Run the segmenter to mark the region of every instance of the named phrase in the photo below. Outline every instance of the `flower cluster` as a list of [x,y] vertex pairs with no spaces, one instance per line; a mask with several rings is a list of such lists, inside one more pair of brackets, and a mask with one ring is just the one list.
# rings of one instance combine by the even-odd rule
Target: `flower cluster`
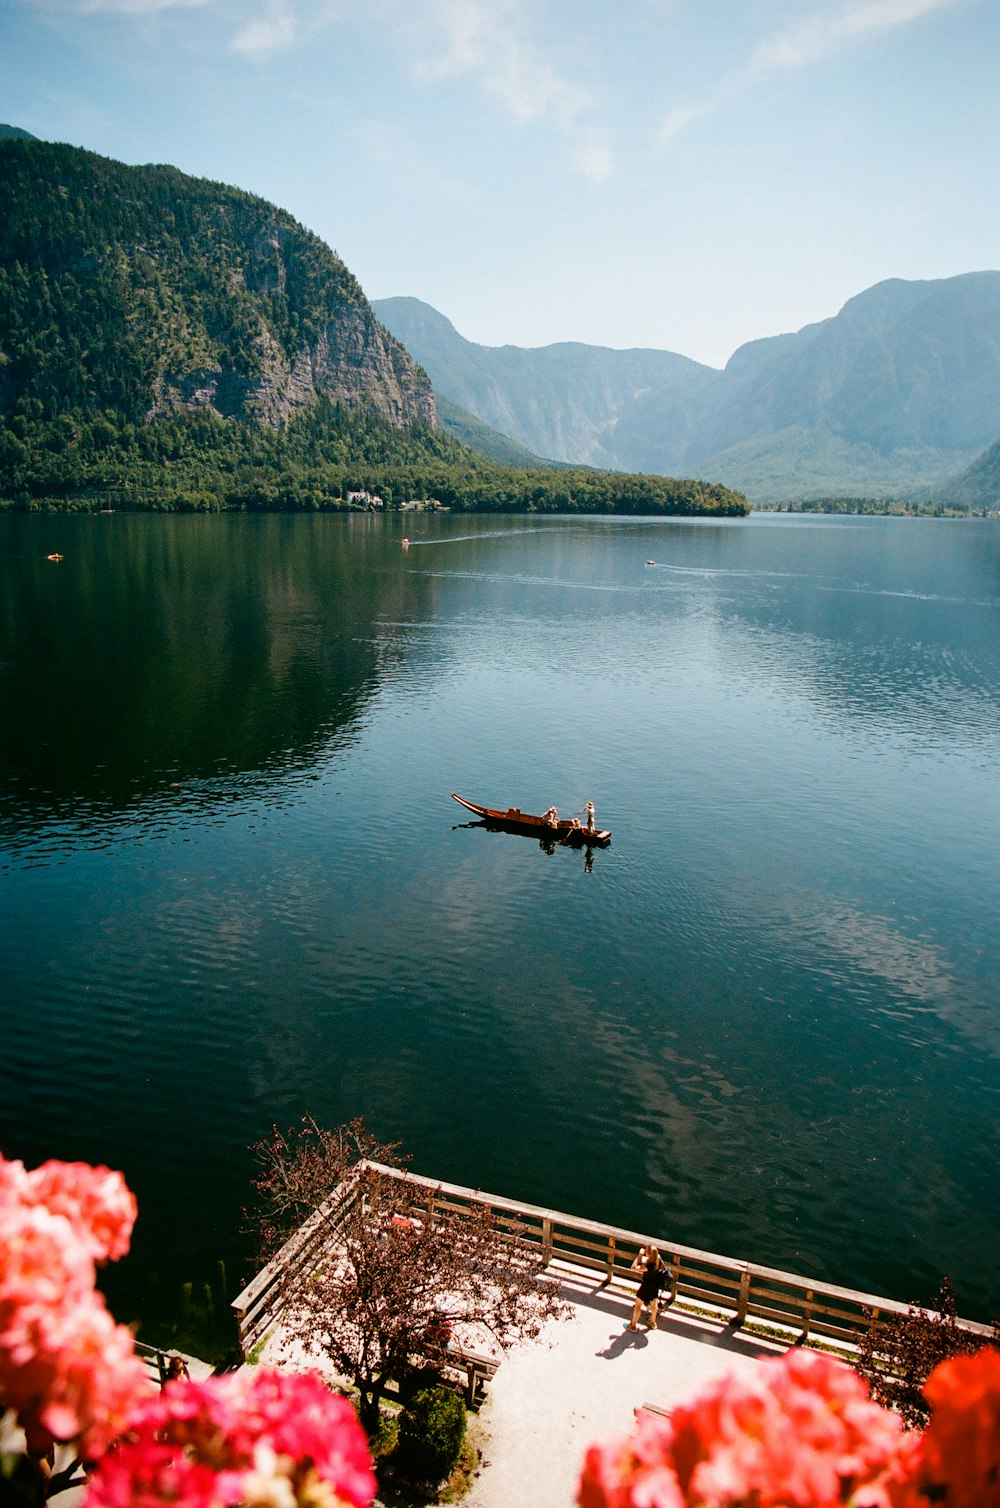
[[54,1442],[73,1442],[82,1457],[94,1458],[122,1431],[135,1404],[150,1390],[143,1366],[135,1356],[131,1332],[115,1324],[95,1286],[95,1263],[127,1252],[136,1213],[136,1202],[119,1174],[87,1165],[50,1162],[29,1173],[20,1162],[0,1159],[0,1398],[16,1415],[32,1451],[45,1455]]
[[173,1382],[135,1414],[127,1438],[105,1456],[89,1480],[85,1508],[155,1508],[159,1505],[182,1503],[189,1508],[224,1508],[235,1503],[250,1508],[368,1508],[375,1490],[367,1441],[350,1404],[330,1392],[315,1373],[293,1374],[259,1367],[202,1382]]
[[940,1364],[928,1379],[923,1391],[932,1409],[930,1422],[916,1447],[908,1474],[892,1497],[892,1508],[928,1508],[929,1503],[944,1508],[1000,1508],[1000,1351],[987,1346],[973,1355],[960,1355]]
[[1000,1351],[986,1346],[977,1353],[957,1356],[937,1366],[924,1387],[932,1418],[923,1435],[905,1432],[897,1416],[871,1401],[865,1384],[852,1369],[823,1355],[797,1352],[761,1365],[751,1378],[725,1377],[666,1417],[640,1412],[633,1436],[590,1448],[586,1457],[577,1501],[584,1508],[856,1508],[1000,1508]]

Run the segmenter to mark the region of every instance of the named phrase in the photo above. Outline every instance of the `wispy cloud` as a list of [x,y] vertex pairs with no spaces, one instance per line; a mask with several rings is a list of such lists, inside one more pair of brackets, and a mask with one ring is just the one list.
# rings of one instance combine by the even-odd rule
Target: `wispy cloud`
[[593,182],[600,183],[610,176],[615,166],[613,154],[601,129],[593,121],[598,103],[589,89],[565,75],[548,54],[532,20],[538,11],[521,0],[416,0],[410,10],[410,37],[420,32],[425,39],[413,67],[416,79],[431,82],[462,77],[476,83],[518,123],[550,122],[567,142],[574,168]]
[[142,15],[158,13],[172,9],[193,8],[212,3],[212,0],[80,0],[72,7],[81,14],[112,13],[127,15]]
[[219,21],[230,24],[229,50],[260,67],[281,53],[317,44],[321,36],[342,25],[373,34],[402,57],[415,82],[429,88],[462,81],[492,101],[517,124],[547,126],[564,140],[568,160],[576,171],[597,185],[614,173],[615,159],[597,114],[599,102],[593,89],[569,74],[561,60],[562,35],[544,36],[545,7],[532,0],[381,0],[243,0],[238,6],[231,0],[31,0],[39,7],[83,14],[111,13],[139,18],[177,10],[211,7]]
[[232,50],[253,61],[264,62],[274,53],[294,46],[299,39],[299,28],[296,14],[289,0],[270,0],[263,14],[251,20],[236,33],[231,42]]
[[[596,184],[607,178],[614,169],[614,157],[594,119],[596,102],[589,90],[565,74],[548,54],[533,19],[536,12],[525,0],[412,0],[404,7],[395,0],[268,0],[262,13],[242,26],[231,41],[232,50],[260,64],[279,51],[312,43],[319,33],[338,23],[374,29],[404,57],[414,81],[427,87],[463,80],[476,86],[518,124],[549,123],[566,140],[573,167]],[[107,0],[111,3],[144,3],[140,0]],[[149,4],[168,3],[172,0],[146,0]]]
[[918,21],[930,14],[970,2],[966,0],[862,0],[855,4],[833,6],[806,17],[759,42],[744,63],[725,76],[709,94],[693,106],[676,105],[663,120],[658,135],[661,146],[667,145],[694,120],[714,113],[730,102],[734,94],[777,74],[797,71],[838,55],[855,46]]
[[933,12],[954,6],[961,0],[866,0],[845,9],[829,11],[807,18],[796,25],[765,40],[756,48],[749,61],[748,72],[763,73],[799,69],[839,53],[854,44],[907,25]]
[[574,160],[577,169],[595,184],[603,183],[611,176],[615,168],[614,155],[609,145],[596,132],[581,140],[575,151]]
[[528,35],[524,19],[517,7],[478,0],[428,0],[416,10],[423,10],[436,32],[439,44],[417,65],[418,75],[431,80],[460,76],[474,77],[520,122],[552,117],[564,130],[570,128],[592,103],[586,90],[561,76]]
[[659,132],[659,143],[665,147],[693,121],[710,112],[716,107],[713,102],[704,102],[695,106],[679,106],[672,109],[662,121]]

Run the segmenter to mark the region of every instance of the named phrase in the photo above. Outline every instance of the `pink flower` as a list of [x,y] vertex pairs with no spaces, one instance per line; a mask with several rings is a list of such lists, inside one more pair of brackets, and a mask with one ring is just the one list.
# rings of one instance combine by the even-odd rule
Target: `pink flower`
[[235,1503],[271,1508],[368,1508],[376,1489],[367,1442],[351,1406],[331,1393],[315,1373],[294,1374],[259,1368],[201,1382],[173,1382],[135,1414],[127,1438],[107,1454],[90,1479],[85,1508],[148,1508],[179,1501],[197,1508],[224,1508]]
[[585,1459],[578,1499],[581,1508],[685,1508],[686,1501],[670,1462],[669,1451],[670,1426],[667,1420],[640,1413],[635,1431],[631,1437],[589,1447]]
[[0,1333],[15,1322],[15,1317],[26,1308],[60,1306],[93,1291],[95,1272],[88,1245],[63,1217],[54,1215],[43,1206],[12,1204],[0,1207]]
[[87,1164],[48,1161],[28,1175],[36,1199],[54,1213],[64,1215],[82,1237],[88,1240],[95,1261],[113,1260],[127,1254],[137,1213],[137,1202],[120,1174],[102,1166],[94,1167]]
[[114,1323],[95,1287],[95,1260],[127,1249],[135,1203],[119,1175],[81,1165],[48,1164],[31,1174],[19,1163],[0,1160],[0,1393],[6,1407],[14,1410],[34,1449],[42,1452],[55,1440],[75,1443],[82,1456],[94,1456],[123,1429],[133,1406],[151,1390],[142,1365],[135,1356],[131,1333]]
[[865,1384],[852,1369],[819,1353],[794,1351],[780,1359],[762,1363],[750,1378],[725,1377],[665,1419],[641,1414],[632,1438],[606,1447],[592,1447],[586,1458],[579,1499],[582,1508],[676,1508],[693,1504],[703,1508],[833,1508],[839,1504],[889,1505],[888,1487],[904,1438],[899,1418],[870,1401]]

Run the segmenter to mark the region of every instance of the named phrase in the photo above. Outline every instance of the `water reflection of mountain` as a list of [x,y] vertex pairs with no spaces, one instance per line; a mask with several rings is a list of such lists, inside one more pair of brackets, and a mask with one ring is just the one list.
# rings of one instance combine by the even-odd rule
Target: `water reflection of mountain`
[[[120,516],[0,520],[0,725],[1,826],[13,834],[42,822],[93,823],[128,819],[151,804],[202,810],[255,794],[258,781],[307,771],[329,748],[355,739],[358,720],[392,658],[404,653],[404,637],[380,638],[372,629],[378,618],[421,620],[435,591],[433,580],[407,572],[397,543],[388,541],[383,520],[372,517],[158,518]],[[65,558],[55,565],[45,557],[57,547]]]

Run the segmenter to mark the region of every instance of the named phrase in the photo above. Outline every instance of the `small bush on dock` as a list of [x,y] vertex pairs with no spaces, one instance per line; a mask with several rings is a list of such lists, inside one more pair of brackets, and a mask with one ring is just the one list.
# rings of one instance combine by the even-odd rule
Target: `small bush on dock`
[[447,1387],[423,1388],[414,1394],[399,1416],[398,1458],[400,1465],[412,1479],[439,1482],[450,1474],[460,1456],[466,1428],[466,1412],[461,1398]]

